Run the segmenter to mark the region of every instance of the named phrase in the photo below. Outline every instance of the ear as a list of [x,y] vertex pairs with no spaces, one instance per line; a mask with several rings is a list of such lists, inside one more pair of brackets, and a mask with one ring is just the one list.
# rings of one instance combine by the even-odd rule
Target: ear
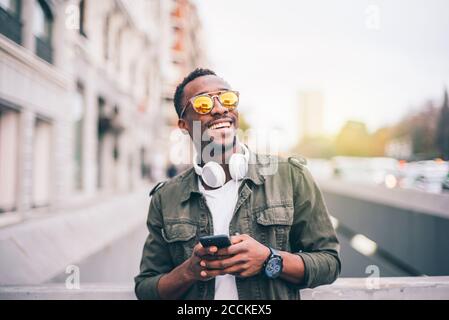
[[187,122],[183,119],[179,119],[178,122],[178,127],[182,132],[185,135],[189,134],[188,133],[188,127]]

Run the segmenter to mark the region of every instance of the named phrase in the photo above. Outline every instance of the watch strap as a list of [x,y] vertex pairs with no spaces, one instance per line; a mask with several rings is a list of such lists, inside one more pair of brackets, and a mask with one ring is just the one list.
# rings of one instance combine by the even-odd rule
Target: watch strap
[[267,248],[270,250],[270,254],[266,260],[265,261],[263,267],[263,269],[265,269],[268,263],[272,258],[274,254],[273,249],[270,247]]

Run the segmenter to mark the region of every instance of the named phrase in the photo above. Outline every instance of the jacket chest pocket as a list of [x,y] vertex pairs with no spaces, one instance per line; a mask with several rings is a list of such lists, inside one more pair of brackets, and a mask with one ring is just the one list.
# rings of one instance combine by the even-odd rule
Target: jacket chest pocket
[[256,229],[255,236],[264,244],[278,250],[289,250],[289,235],[293,220],[293,206],[286,206],[278,206],[270,207],[255,213],[255,227]]
[[162,230],[162,236],[167,243],[168,243],[168,247],[174,263],[178,265],[182,264],[186,260],[191,257],[196,241],[197,226],[194,223],[176,222],[165,223],[165,226]]

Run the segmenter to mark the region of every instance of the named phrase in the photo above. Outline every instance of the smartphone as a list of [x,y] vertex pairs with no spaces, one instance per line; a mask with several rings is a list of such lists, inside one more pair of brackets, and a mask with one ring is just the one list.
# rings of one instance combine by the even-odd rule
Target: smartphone
[[203,247],[207,248],[208,247],[215,246],[219,249],[225,248],[231,246],[231,241],[228,235],[215,235],[213,236],[205,236],[200,238],[199,240]]

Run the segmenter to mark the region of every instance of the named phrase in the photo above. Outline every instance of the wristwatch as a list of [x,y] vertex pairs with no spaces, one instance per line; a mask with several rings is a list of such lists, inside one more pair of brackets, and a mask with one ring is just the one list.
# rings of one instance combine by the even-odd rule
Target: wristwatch
[[274,279],[278,278],[281,274],[283,269],[283,259],[279,252],[273,248],[269,248],[270,250],[270,255],[267,259],[264,264],[265,275],[270,279]]

